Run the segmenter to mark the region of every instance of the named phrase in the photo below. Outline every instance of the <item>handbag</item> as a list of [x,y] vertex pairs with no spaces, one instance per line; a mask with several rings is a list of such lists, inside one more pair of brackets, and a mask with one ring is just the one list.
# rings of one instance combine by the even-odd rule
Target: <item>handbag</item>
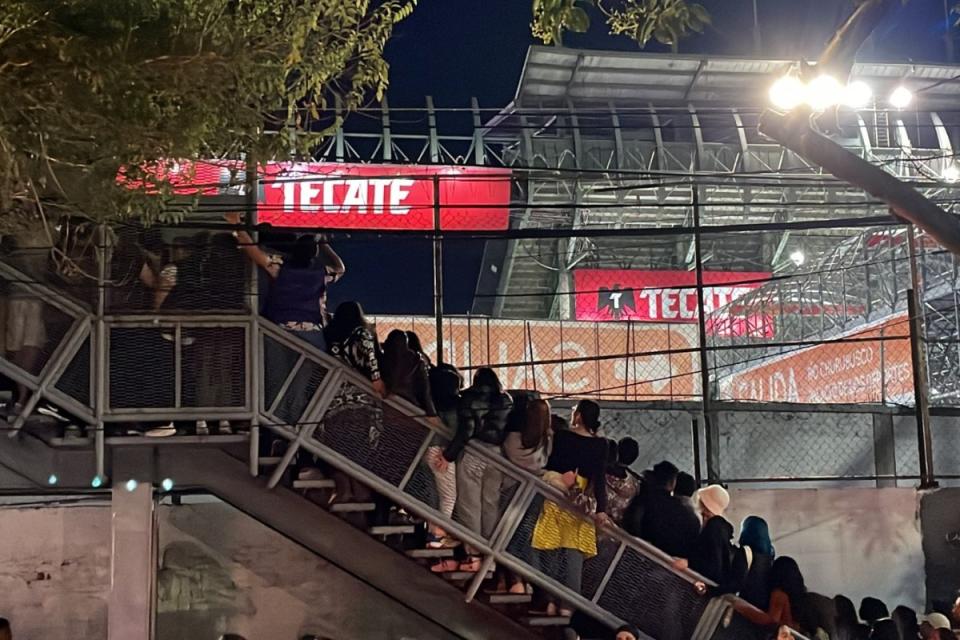
[[588,514],[596,514],[597,510],[597,500],[594,492],[588,481],[581,476],[577,476],[577,482],[570,488],[568,496],[575,505]]

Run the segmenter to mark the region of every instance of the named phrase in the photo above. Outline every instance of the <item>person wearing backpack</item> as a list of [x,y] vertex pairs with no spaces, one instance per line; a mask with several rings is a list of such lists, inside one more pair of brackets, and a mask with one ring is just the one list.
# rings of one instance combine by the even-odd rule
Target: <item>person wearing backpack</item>
[[[484,367],[477,370],[471,386],[462,392],[458,407],[458,435],[454,442],[463,442],[459,451],[445,451],[444,459],[449,455],[460,456],[456,469],[457,485],[456,518],[468,528],[484,538],[489,539],[499,518],[501,485],[503,480],[501,471],[494,465],[488,464],[488,458],[476,454],[466,447],[466,437],[478,448],[484,449],[490,456],[500,456],[506,433],[506,421],[512,407],[512,399],[505,393],[498,377],[492,369]],[[460,566],[461,571],[480,571],[481,559],[475,551],[467,548],[468,556]]]

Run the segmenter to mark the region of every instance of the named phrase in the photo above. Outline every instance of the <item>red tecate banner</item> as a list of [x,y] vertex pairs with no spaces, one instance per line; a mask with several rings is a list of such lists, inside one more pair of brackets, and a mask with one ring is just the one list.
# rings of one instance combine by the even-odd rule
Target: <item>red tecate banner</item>
[[372,165],[311,163],[307,164],[270,164],[263,169],[259,221],[279,226],[358,229],[427,230],[434,228],[435,185],[439,187],[440,227],[444,230],[499,230],[508,228],[511,185],[510,172],[504,169],[473,167]]
[[[373,230],[432,230],[435,224],[435,187],[439,187],[440,227],[444,230],[499,230],[509,228],[511,173],[508,169],[477,167],[377,165],[330,163],[271,163],[260,166],[260,188],[258,200],[258,222],[284,227]],[[146,168],[147,175],[168,181],[176,195],[210,195],[242,191],[244,174],[242,162],[226,161],[186,161],[153,165]],[[122,171],[117,180],[133,188],[143,188],[146,181],[128,179]]]
[[245,166],[243,162],[235,160],[212,160],[202,161],[183,160],[179,161],[158,162],[142,166],[144,179],[134,179],[128,177],[126,170],[121,169],[117,177],[117,182],[133,189],[145,188],[149,192],[159,191],[152,186],[158,181],[163,181],[169,184],[173,194],[189,196],[193,195],[212,196],[242,189],[245,181]]
[[[643,322],[694,323],[698,317],[698,301],[696,285],[696,273],[692,271],[668,270],[579,269],[574,272],[577,320],[604,321],[630,320]],[[703,274],[705,312],[710,314],[743,295],[759,287],[772,275],[768,272],[731,272],[707,271]],[[773,327],[772,319],[766,316],[714,314],[708,318],[708,328],[716,335],[772,335]]]

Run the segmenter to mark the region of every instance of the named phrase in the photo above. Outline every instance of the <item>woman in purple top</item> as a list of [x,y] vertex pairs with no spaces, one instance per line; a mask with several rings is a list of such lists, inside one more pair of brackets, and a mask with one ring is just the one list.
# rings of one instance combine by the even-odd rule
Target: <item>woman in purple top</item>
[[[326,350],[323,329],[326,324],[325,309],[327,285],[340,279],[345,272],[345,265],[322,236],[317,239],[309,235],[301,236],[295,241],[291,255],[280,264],[276,264],[269,255],[260,248],[244,230],[235,233],[240,248],[252,262],[265,270],[272,278],[264,313],[268,319],[322,350]],[[240,214],[228,214],[225,219],[232,224],[240,224]],[[319,257],[323,266],[318,268],[315,264]]]

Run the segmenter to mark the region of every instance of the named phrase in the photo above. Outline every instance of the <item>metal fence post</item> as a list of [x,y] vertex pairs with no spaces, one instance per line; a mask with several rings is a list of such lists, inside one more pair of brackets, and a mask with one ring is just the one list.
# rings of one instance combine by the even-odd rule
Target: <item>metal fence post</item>
[[[249,301],[249,321],[247,333],[247,355],[246,362],[249,368],[247,403],[251,411],[251,418],[249,442],[249,471],[252,476],[259,476],[260,429],[259,420],[261,414],[260,399],[260,391],[262,386],[259,318],[259,274],[257,265],[249,264],[248,284],[250,292]],[[257,223],[257,211],[259,188],[257,157],[248,154],[245,177],[245,196],[246,202],[245,221],[251,232]],[[254,232],[249,235],[256,241],[258,236]]]
[[692,191],[692,200],[696,265],[696,281],[698,308],[699,352],[701,388],[701,399],[706,439],[705,445],[707,480],[711,483],[718,483],[720,475],[719,452],[719,437],[715,417],[712,413],[711,404],[710,377],[705,313],[703,271],[703,258],[700,213],[699,190],[695,187]]
[[920,290],[920,280],[916,260],[916,241],[913,225],[907,225],[908,248],[910,260],[911,286],[907,293],[908,318],[909,322],[916,418],[918,435],[918,453],[920,473],[920,488],[924,489],[936,487],[932,451],[932,439],[928,398],[928,381],[924,332],[924,320]]
[[433,277],[434,311],[436,326],[436,356],[438,365],[444,363],[443,326],[443,243],[441,233],[441,226],[440,175],[432,176],[433,188],[434,235],[433,244]]

